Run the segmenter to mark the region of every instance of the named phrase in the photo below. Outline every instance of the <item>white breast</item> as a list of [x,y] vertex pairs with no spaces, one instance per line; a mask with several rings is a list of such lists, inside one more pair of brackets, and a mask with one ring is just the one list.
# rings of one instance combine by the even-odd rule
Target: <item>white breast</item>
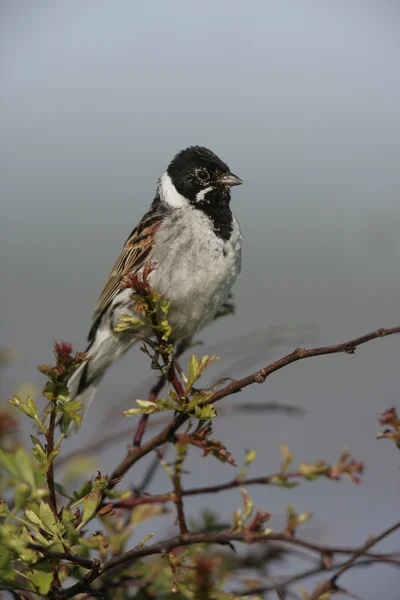
[[209,322],[226,299],[233,284],[240,270],[241,258],[241,231],[235,218],[230,240],[226,241],[215,235],[208,217],[189,205],[168,217],[157,231],[156,238],[156,248],[151,260],[157,263],[157,268],[151,275],[151,283],[154,288],[164,294],[171,302],[168,318],[172,327],[173,337],[177,339],[193,334]]

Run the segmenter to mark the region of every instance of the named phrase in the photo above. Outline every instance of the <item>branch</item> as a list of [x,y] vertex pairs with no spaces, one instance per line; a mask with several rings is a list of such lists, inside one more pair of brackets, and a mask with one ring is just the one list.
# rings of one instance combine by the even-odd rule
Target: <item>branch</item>
[[28,547],[33,550],[38,551],[46,557],[53,559],[57,559],[58,561],[63,560],[74,563],[87,569],[92,569],[95,563],[92,560],[79,557],[79,556],[71,554],[67,552],[64,553],[50,550],[40,545],[34,544],[29,544]]
[[[269,592],[276,591],[277,589],[284,590],[290,585],[302,581],[307,578],[315,576],[327,570],[327,567],[323,564],[319,564],[318,566],[307,569],[294,574],[294,575],[282,579],[276,583],[268,585],[256,587],[257,586],[251,587],[251,593],[257,595],[265,594]],[[400,567],[400,562],[384,555],[380,556],[379,555],[375,558],[367,558],[352,566],[355,567],[364,567],[373,565],[379,563],[383,563],[390,564],[394,566]],[[241,597],[249,594],[250,588],[235,590],[232,593],[236,596]],[[347,563],[343,562],[337,565],[335,565],[330,569],[339,569]],[[278,577],[274,579],[279,579]]]
[[172,481],[174,488],[173,500],[176,506],[177,514],[177,519],[181,536],[188,534],[188,530],[185,518],[182,498],[183,494],[183,488],[182,490],[181,480],[183,464],[187,451],[187,447],[184,445],[176,445],[177,455],[174,465],[174,472],[172,477]]
[[[56,498],[54,478],[54,471],[53,460],[51,460],[48,468],[46,471],[46,477],[49,494],[48,503],[57,521],[58,520]],[[54,450],[54,433],[56,417],[56,400],[53,400],[51,404],[51,410],[48,430],[45,435],[46,439],[47,449],[47,458],[49,458]]]
[[165,447],[161,447],[155,451],[154,456],[152,461],[146,470],[143,476],[141,481],[138,486],[134,486],[133,491],[137,499],[142,493],[143,495],[143,491],[147,489],[151,483],[160,465],[161,459],[162,461],[165,451]]
[[[244,388],[255,383],[263,383],[269,375],[294,362],[311,357],[345,352],[347,354],[354,354],[356,347],[378,338],[400,333],[400,327],[388,329],[379,329],[363,336],[337,345],[323,347],[306,350],[300,348],[254,373],[242,379],[233,381],[223,388],[215,392],[208,400],[206,404],[212,404],[232,394],[239,392]],[[141,458],[159,446],[170,440],[181,425],[187,421],[190,417],[180,412],[162,431],[142,446],[131,449],[123,460],[114,471],[111,477],[111,482],[109,487],[113,487],[128,470]]]
[[365,556],[367,551],[373,546],[400,528],[400,521],[383,531],[379,536],[369,538],[359,549],[355,551],[352,557],[340,567],[334,575],[319,586],[311,596],[310,600],[317,600],[325,593],[340,591],[336,583],[340,576],[351,568],[357,559],[361,556]]
[[[300,538],[295,538],[285,533],[263,533],[244,531],[235,532],[229,531],[194,534],[189,534],[182,536],[178,536],[167,541],[149,546],[138,546],[131,550],[110,559],[103,564],[99,563],[93,564],[93,568],[89,571],[82,580],[66,589],[55,594],[55,600],[65,600],[85,591],[100,575],[124,564],[132,562],[142,557],[167,553],[179,547],[190,546],[198,544],[217,544],[228,545],[234,541],[248,544],[273,541],[283,542],[298,547],[311,549],[323,554],[329,553],[333,554],[337,551],[335,547],[328,547],[318,546]],[[345,550],[354,556],[343,565],[335,576],[336,578],[351,566],[360,555],[368,556],[367,549],[400,526],[399,522],[377,538],[360,548],[352,548]],[[320,595],[311,600],[318,599]],[[370,557],[376,558],[376,555]]]
[[400,327],[388,329],[379,329],[368,334],[340,344],[306,350],[302,348],[298,348],[291,353],[263,368],[251,375],[240,380],[232,381],[229,385],[214,393],[212,397],[209,399],[208,403],[213,403],[227,396],[240,391],[244,388],[254,383],[263,383],[269,375],[292,363],[303,359],[312,357],[339,353],[354,354],[357,347],[375,339],[395,334],[400,334]]
[[[187,496],[200,495],[212,493],[216,493],[240,487],[246,487],[252,485],[276,485],[273,480],[278,478],[285,481],[300,478],[304,479],[306,476],[299,472],[284,472],[282,473],[276,473],[268,476],[264,476],[246,479],[234,479],[228,482],[209,486],[181,490],[181,496]],[[116,508],[123,508],[130,509],[138,505],[145,504],[164,503],[174,501],[173,492],[169,492],[155,496],[145,496],[125,499],[114,503],[113,506]]]

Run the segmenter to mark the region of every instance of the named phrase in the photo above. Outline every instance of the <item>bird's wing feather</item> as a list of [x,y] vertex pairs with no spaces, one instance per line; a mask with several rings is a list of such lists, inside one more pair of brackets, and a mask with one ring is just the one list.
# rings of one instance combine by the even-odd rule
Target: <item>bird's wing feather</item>
[[146,260],[150,258],[154,248],[155,234],[163,219],[163,215],[152,208],[146,214],[128,238],[116,262],[102,291],[96,306],[92,321],[92,327],[89,333],[89,341],[92,340],[98,320],[117,294],[124,282],[124,278],[129,275],[138,271],[144,264]]

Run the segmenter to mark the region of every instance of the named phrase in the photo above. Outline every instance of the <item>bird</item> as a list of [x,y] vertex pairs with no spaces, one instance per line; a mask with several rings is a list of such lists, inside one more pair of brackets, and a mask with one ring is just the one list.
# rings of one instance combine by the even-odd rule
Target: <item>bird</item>
[[67,382],[70,398],[82,402],[82,416],[86,413],[107,370],[121,358],[137,340],[137,336],[129,332],[116,333],[114,329],[123,315],[135,316],[131,290],[122,285],[127,277],[141,273],[149,263],[156,266],[148,276],[148,282],[155,291],[162,294],[169,301],[168,320],[171,327],[170,339],[172,343],[195,334],[210,322],[227,298],[241,268],[242,235],[238,222],[230,208],[231,188],[243,183],[215,153],[203,146],[191,146],[176,154],[158,181],[155,197],[146,213],[128,237],[101,293],[93,315],[86,352],[90,359],[79,366]]

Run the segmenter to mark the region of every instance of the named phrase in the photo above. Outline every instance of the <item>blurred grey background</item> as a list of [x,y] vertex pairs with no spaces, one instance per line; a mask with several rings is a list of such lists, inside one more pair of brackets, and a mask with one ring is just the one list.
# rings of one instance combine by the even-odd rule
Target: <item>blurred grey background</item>
[[[156,181],[176,151],[194,143],[211,147],[246,183],[233,192],[233,206],[244,234],[243,272],[235,287],[236,317],[222,320],[201,334],[205,352],[224,341],[217,350],[228,357],[234,336],[259,332],[242,351],[256,354],[251,365],[231,366],[228,361],[212,368],[210,376],[222,369],[237,378],[301,345],[338,343],[380,327],[397,326],[400,319],[400,76],[400,4],[395,1],[299,1],[141,2],[0,0],[1,238],[2,294],[1,345],[14,348],[18,357],[1,378],[3,401],[24,381],[44,384],[35,364],[51,361],[53,339],[66,339],[83,350],[94,304],[122,244],[153,198]],[[352,356],[321,357],[293,365],[224,404],[243,402],[295,404],[307,411],[299,418],[267,413],[223,417],[215,425],[216,434],[242,463],[245,448],[256,448],[259,456],[251,474],[273,473],[280,464],[279,441],[287,444],[298,459],[336,461],[344,444],[367,468],[363,485],[314,482],[292,490],[252,488],[255,505],[280,514],[288,502],[316,514],[317,536],[330,543],[357,544],[392,523],[399,515],[399,456],[392,444],[375,441],[378,414],[399,401],[399,338],[371,342]],[[150,371],[147,359],[136,348],[108,374],[81,433],[66,445],[71,450],[94,434],[97,440],[116,429],[136,424],[120,417],[121,411],[145,395]],[[397,599],[399,572],[383,568],[349,572],[342,583],[366,599]],[[193,450],[190,464],[195,474],[186,477],[187,487],[231,478],[234,470]],[[242,503],[238,491],[185,502],[193,516],[204,503],[228,517]],[[97,455],[93,465],[108,473],[123,455],[128,437]],[[162,473],[150,490],[163,493],[170,485]],[[114,406],[115,419],[98,422]],[[381,548],[399,548],[399,536]],[[126,484],[139,476],[132,472]]]

